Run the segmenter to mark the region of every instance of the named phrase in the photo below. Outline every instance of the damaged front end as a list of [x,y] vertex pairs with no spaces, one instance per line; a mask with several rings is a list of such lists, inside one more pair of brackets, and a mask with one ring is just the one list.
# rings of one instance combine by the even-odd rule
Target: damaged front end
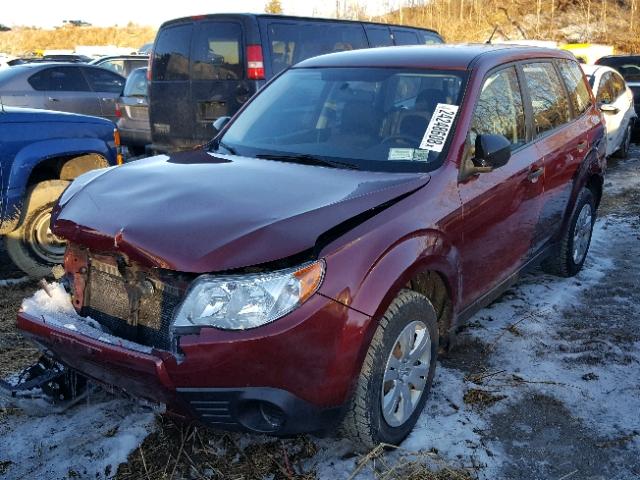
[[70,244],[65,255],[65,269],[73,305],[79,315],[92,318],[112,335],[150,348],[178,353],[177,339],[172,333],[172,323],[174,311],[181,301],[194,276],[143,266],[128,259],[124,254],[115,252],[104,254],[92,253],[86,248]]

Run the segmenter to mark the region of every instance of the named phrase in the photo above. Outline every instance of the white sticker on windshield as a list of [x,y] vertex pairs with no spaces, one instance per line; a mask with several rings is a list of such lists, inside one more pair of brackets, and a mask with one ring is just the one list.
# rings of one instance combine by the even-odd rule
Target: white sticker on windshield
[[444,146],[459,107],[455,105],[438,103],[419,147],[420,149],[441,152]]
[[389,151],[388,160],[413,160],[414,150],[413,148],[390,148]]

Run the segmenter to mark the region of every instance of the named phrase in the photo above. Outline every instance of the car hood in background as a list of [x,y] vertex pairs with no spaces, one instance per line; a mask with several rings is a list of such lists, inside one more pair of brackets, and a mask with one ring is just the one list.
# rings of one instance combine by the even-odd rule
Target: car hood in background
[[263,264],[293,256],[313,248],[322,233],[355,216],[415,190],[426,184],[430,177],[423,173],[381,173],[320,167],[241,157],[213,155],[204,151],[193,151],[168,157],[164,155],[142,160],[76,181],[63,196],[54,213],[54,233],[97,251],[119,251],[148,265],[195,273],[222,271]]

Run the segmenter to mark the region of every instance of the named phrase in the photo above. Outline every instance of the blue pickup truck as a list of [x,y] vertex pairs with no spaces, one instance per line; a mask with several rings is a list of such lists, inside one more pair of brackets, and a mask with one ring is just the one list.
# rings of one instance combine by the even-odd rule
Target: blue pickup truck
[[52,266],[62,262],[65,246],[63,242],[51,233],[49,226],[51,210],[66,187],[73,179],[85,172],[122,163],[122,158],[119,154],[119,133],[111,121],[99,118],[66,113],[8,107],[0,105],[0,235],[4,236],[6,252],[18,268],[33,277],[41,277],[50,273]]

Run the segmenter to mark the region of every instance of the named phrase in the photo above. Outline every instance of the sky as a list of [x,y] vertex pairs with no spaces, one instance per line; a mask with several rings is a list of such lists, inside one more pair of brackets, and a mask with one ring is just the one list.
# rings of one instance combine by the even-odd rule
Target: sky
[[[155,0],[112,0],[106,1],[80,0],[3,0],[0,7],[0,23],[10,26],[23,25],[47,28],[62,24],[62,20],[82,20],[98,26],[124,25],[130,21],[144,25],[158,26],[165,20],[189,15],[211,13],[238,12],[263,13],[266,0]],[[324,0],[280,0],[285,13],[292,15],[304,15],[331,16],[335,9],[335,2]],[[378,10],[383,3],[388,4],[392,2],[382,0],[364,1],[369,9]]]

